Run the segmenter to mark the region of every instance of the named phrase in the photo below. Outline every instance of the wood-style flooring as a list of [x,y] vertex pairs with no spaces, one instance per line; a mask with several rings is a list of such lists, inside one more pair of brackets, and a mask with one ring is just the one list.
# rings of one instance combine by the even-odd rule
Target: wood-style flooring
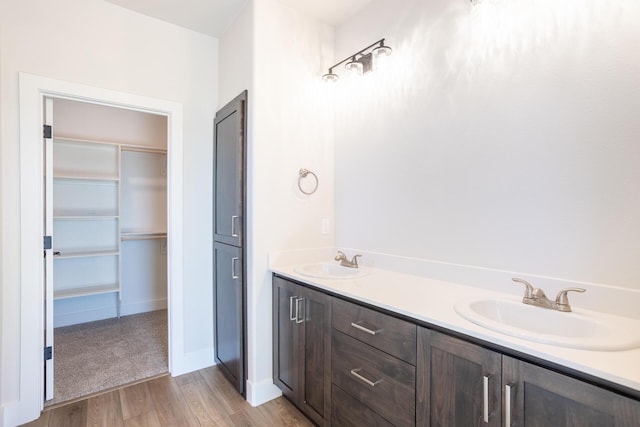
[[277,398],[258,407],[253,407],[246,402],[226,379],[217,367],[211,367],[173,378],[167,375],[136,384],[127,386],[72,403],[45,410],[39,419],[24,425],[31,427],[65,427],[106,426],[110,427],[157,426],[185,427],[198,426],[309,426],[314,425],[283,397]]

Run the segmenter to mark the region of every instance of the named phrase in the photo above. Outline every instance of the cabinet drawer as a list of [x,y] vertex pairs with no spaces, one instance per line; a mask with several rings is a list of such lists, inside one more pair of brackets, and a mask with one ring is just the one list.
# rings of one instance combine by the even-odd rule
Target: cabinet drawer
[[333,427],[359,427],[363,426],[382,427],[393,427],[393,425],[369,408],[364,405],[335,385],[332,386],[332,400],[333,398],[331,421]]
[[[340,332],[332,331],[332,382],[366,406],[374,408],[377,413],[394,425],[406,426],[415,424],[415,367]],[[333,399],[334,405],[337,400]]]
[[356,304],[333,298],[332,307],[332,327],[342,332],[414,365],[416,361],[416,325]]

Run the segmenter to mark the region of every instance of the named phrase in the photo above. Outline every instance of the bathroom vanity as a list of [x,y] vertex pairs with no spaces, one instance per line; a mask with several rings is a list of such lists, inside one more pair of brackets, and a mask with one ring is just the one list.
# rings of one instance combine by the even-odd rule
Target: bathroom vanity
[[[346,280],[324,280],[301,275],[293,268],[274,268],[273,285],[273,322],[274,382],[290,400],[317,425],[417,426],[637,426],[640,422],[640,383],[636,365],[638,350],[611,352],[570,349],[548,350],[551,346],[534,343],[528,349],[522,340],[482,331],[454,314],[448,299],[466,290],[452,285],[443,290],[441,283],[420,284],[431,288],[407,292],[407,276],[397,276],[403,285],[389,282],[386,287],[381,284],[397,275],[384,273]],[[616,373],[598,374],[602,364],[616,363],[635,368],[626,382],[616,377]],[[577,358],[577,354],[591,360],[562,363],[562,358]],[[426,305],[433,317],[425,318],[421,311]]]

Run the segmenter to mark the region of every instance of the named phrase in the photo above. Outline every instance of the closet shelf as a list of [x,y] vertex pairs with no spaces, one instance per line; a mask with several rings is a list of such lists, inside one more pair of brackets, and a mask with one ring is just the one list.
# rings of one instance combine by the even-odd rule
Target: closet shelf
[[61,299],[92,295],[102,294],[109,293],[114,293],[119,292],[120,288],[118,282],[109,284],[86,286],[75,288],[64,289],[58,290],[54,290],[54,299]]
[[122,232],[121,235],[121,241],[136,240],[159,239],[167,239],[167,233],[165,232]]
[[119,177],[109,176],[100,177],[98,176],[82,176],[59,174],[54,174],[53,178],[56,180],[82,181],[99,182],[116,182],[120,181]]
[[168,154],[166,149],[162,149],[149,147],[149,148],[145,147],[126,145],[122,145],[120,146],[122,151],[126,151],[146,153],[153,154],[160,154],[164,155]]
[[118,146],[123,150],[136,151],[142,151],[161,154],[167,154],[167,149],[153,147],[153,146],[130,144],[115,141],[84,139],[74,138],[59,136],[54,136],[54,143],[57,141],[64,141],[76,143],[101,144],[105,144],[109,145]]
[[54,215],[53,218],[55,220],[112,220],[120,218],[118,215],[82,215],[64,214],[59,215]]
[[[70,252],[58,251],[54,251],[54,259],[58,260],[59,259],[86,258],[91,257],[111,256],[115,256],[119,255],[119,250],[104,250],[102,251],[80,251]],[[61,252],[60,253],[56,255],[57,252]]]

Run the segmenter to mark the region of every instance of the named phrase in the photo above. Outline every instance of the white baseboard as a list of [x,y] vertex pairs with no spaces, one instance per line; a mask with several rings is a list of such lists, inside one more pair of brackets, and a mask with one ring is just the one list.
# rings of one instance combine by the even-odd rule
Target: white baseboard
[[255,407],[274,399],[282,395],[281,390],[273,384],[273,380],[270,378],[257,382],[253,382],[247,379],[246,386],[246,399],[248,403]]
[[56,314],[54,309],[54,328],[68,326],[83,323],[116,317],[117,313],[113,307],[103,307],[101,308],[93,309],[89,310],[77,311],[61,314]]

